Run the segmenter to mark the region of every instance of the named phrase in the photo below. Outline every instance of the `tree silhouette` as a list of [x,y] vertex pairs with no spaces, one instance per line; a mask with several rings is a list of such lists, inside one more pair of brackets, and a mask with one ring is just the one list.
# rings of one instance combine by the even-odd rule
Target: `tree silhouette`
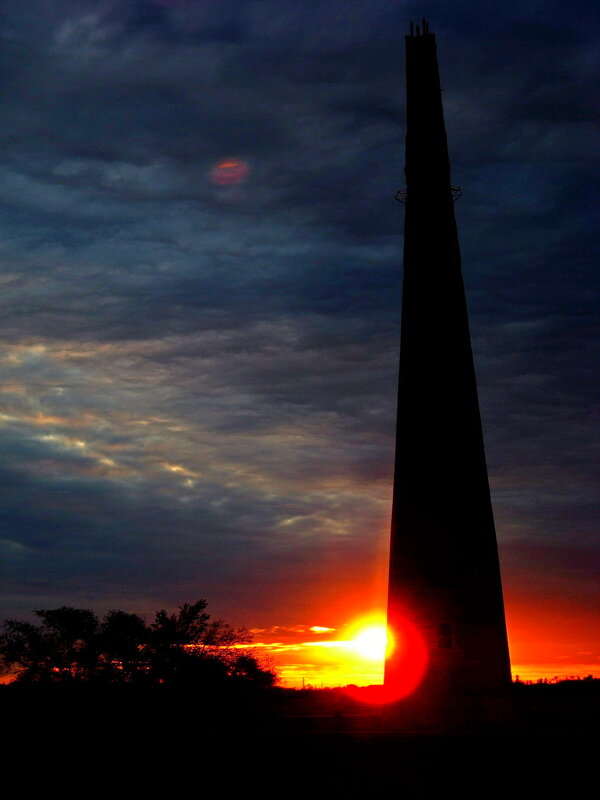
[[47,649],[45,666],[55,673],[58,679],[86,678],[93,669],[97,659],[97,635],[99,623],[95,613],[88,609],[77,609],[67,606],[52,610],[35,610],[34,612],[42,621],[43,639]]
[[107,613],[103,620],[97,637],[98,655],[98,663],[96,669],[97,677],[110,682],[133,682],[145,673],[147,663],[145,649],[148,636],[148,629],[141,617],[121,610],[112,610]]
[[37,610],[33,612],[41,621],[40,625],[18,620],[6,620],[0,640],[0,663],[5,673],[13,673],[18,683],[73,683],[159,685],[182,687],[224,684],[229,681],[251,683],[258,687],[272,686],[275,682],[275,673],[263,668],[244,646],[250,643],[252,635],[244,628],[235,629],[222,619],[212,620],[206,610],[207,602],[203,599],[180,606],[175,614],[162,609],[156,612],[154,622],[148,627],[139,616],[120,610],[112,610],[100,621],[93,611],[65,606],[50,610]]
[[43,621],[41,626],[18,620],[7,620],[4,625],[4,633],[0,638],[0,660],[5,672],[16,670],[19,679],[25,681],[63,681],[87,676],[96,659],[95,640],[98,628],[98,619],[92,611],[65,606],[52,610],[34,610],[34,614]]
[[[185,603],[177,613],[169,614],[163,609],[157,612],[151,631],[148,650],[151,680],[172,685],[187,685],[198,680],[209,680],[214,683],[239,676],[234,664],[241,655],[239,648],[251,641],[251,634],[244,628],[235,629],[221,619],[211,621],[205,610],[207,604],[204,599],[192,604]],[[262,671],[251,655],[243,653],[255,662],[258,670]]]

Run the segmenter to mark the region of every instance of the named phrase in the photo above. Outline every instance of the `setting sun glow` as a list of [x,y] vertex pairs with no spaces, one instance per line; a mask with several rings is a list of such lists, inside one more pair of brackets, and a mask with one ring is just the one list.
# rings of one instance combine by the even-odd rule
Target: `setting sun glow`
[[[347,693],[364,703],[377,705],[391,703],[409,695],[419,686],[427,670],[428,656],[424,638],[418,629],[408,618],[396,617],[396,629],[392,632],[387,625],[387,614],[378,611],[356,618],[351,622],[338,628],[324,625],[300,625],[288,628],[278,627],[274,630],[278,637],[277,641],[255,642],[252,646],[263,652],[279,670],[283,685],[299,687],[345,687]],[[394,659],[394,680],[384,686],[384,665],[391,655]],[[313,634],[313,639],[304,638],[307,633]]]
[[354,638],[348,642],[348,648],[363,658],[372,661],[383,662],[386,656],[386,651],[391,650],[391,642],[388,643],[388,633],[385,624],[381,623],[377,624],[372,624],[358,631]]

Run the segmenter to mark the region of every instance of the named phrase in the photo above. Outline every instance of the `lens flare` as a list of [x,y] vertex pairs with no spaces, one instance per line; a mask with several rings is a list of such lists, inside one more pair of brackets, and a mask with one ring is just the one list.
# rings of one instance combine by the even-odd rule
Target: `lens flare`
[[223,159],[212,166],[210,173],[210,178],[213,183],[219,186],[230,186],[242,183],[248,178],[250,170],[248,164],[241,159],[231,158]]
[[386,656],[386,651],[388,647],[388,634],[385,624],[373,624],[359,631],[349,644],[349,648],[367,660],[383,662]]
[[[385,684],[366,687],[350,687],[347,692],[354,698],[362,702],[374,705],[381,705],[391,703],[406,697],[415,691],[425,676],[428,662],[427,648],[423,636],[416,626],[408,620],[403,620],[400,624],[396,624],[393,634],[389,629],[384,630],[384,651],[393,668],[387,670]],[[364,641],[371,640],[370,633]],[[361,638],[360,633],[354,641]],[[381,649],[381,639],[379,645]]]

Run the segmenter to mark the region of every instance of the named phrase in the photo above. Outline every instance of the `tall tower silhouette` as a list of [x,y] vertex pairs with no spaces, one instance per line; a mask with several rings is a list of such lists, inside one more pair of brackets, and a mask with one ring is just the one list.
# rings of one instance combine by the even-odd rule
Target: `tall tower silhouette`
[[[425,21],[406,37],[407,121],[405,174],[407,189],[399,194],[405,204],[404,269],[396,449],[391,534],[388,610],[388,626],[397,645],[385,664],[385,691],[392,696],[402,693],[411,659],[424,657],[427,663],[420,686],[403,703],[409,714],[440,719],[478,708],[510,687],[510,667],[495,529],[488,481],[454,209],[455,189],[451,187],[449,158],[443,112],[435,38]],[[410,630],[415,631],[420,645],[411,640]]]

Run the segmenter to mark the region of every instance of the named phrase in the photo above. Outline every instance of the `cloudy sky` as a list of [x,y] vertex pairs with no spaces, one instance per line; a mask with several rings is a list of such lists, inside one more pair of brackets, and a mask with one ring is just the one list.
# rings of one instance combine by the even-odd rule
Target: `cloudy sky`
[[[593,431],[597,290],[598,31],[589,2],[338,0],[1,0],[0,5],[1,68],[0,161],[0,530],[3,571],[2,617],[25,616],[33,608],[71,604],[103,611],[115,606],[146,614],[205,596],[216,615],[258,629],[261,637],[320,626],[342,630],[355,616],[384,607],[399,339],[403,210],[393,197],[403,185],[404,37],[410,20],[428,17],[438,45],[454,183],[464,191],[457,210],[491,483],[502,562],[512,653],[517,662],[592,671],[600,656],[592,637],[597,567]],[[217,168],[223,159],[243,166]]]

